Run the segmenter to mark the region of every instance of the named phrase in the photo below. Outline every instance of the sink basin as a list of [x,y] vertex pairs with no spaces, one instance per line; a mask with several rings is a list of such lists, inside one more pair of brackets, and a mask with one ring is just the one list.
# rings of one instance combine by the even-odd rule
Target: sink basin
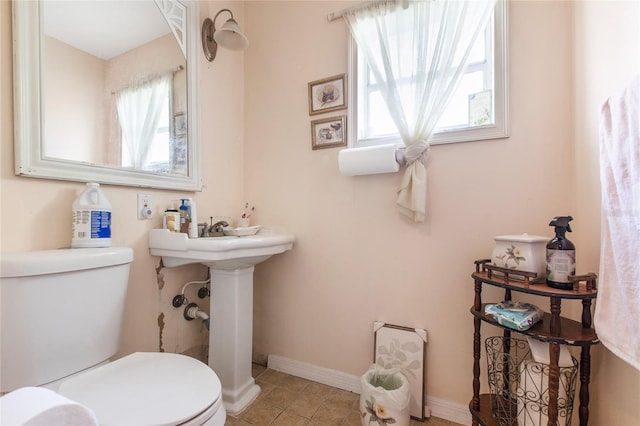
[[209,365],[216,372],[222,383],[222,399],[228,414],[241,413],[260,394],[260,388],[252,376],[253,282],[254,265],[264,261],[274,255],[292,249],[294,236],[263,228],[257,234],[250,236],[225,236],[193,239],[189,239],[187,234],[170,232],[164,229],[154,229],[149,232],[148,241],[151,256],[161,256],[164,266],[169,267],[200,263],[209,267],[211,292],[209,311],[213,313],[210,324],[209,337]]
[[193,239],[189,239],[187,234],[171,232],[165,229],[153,229],[149,231],[148,242],[151,255],[162,257],[164,266],[169,267],[200,263],[209,267],[211,292],[209,311],[213,313],[209,331],[209,365],[216,372],[222,383],[222,397],[227,413],[233,414],[242,412],[261,392],[252,375],[253,281],[254,265],[264,261],[274,255],[292,249],[295,236],[262,228],[257,234],[249,236],[225,236]]
[[187,234],[171,232],[165,229],[153,229],[149,231],[148,242],[151,255],[162,257],[164,265],[168,267],[174,267],[188,264],[201,263],[213,269],[232,270],[251,267],[266,260],[274,255],[291,249],[295,239],[293,235],[280,233],[272,230],[263,229],[256,235],[239,237],[235,236],[229,236],[189,239]]

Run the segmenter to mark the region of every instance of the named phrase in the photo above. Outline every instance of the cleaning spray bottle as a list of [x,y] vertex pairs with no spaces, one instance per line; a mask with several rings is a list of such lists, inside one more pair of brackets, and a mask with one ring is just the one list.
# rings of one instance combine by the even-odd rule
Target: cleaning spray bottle
[[547,278],[546,282],[549,287],[566,290],[573,290],[573,283],[568,279],[569,275],[574,275],[576,270],[576,255],[574,243],[565,238],[565,233],[571,230],[569,222],[574,219],[570,216],[559,216],[554,218],[549,225],[555,227],[555,237],[546,246],[546,255],[547,267],[546,265]]

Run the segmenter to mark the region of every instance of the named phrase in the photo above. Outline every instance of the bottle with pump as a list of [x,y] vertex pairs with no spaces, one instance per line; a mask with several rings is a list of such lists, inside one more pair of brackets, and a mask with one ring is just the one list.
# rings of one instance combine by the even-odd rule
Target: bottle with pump
[[198,238],[198,227],[197,220],[196,205],[192,198],[187,198],[186,202],[189,214],[188,233],[189,238],[193,239]]
[[549,225],[555,227],[555,237],[546,245],[546,252],[547,268],[546,266],[547,277],[546,282],[549,287],[566,290],[573,290],[573,283],[568,279],[569,275],[574,275],[576,270],[576,253],[574,244],[565,237],[566,231],[571,232],[571,228],[569,222],[574,219],[570,216],[559,216],[554,218]]
[[189,230],[189,226],[190,218],[189,209],[186,203],[188,199],[181,199],[181,204],[179,208],[180,214],[180,232],[188,234]]

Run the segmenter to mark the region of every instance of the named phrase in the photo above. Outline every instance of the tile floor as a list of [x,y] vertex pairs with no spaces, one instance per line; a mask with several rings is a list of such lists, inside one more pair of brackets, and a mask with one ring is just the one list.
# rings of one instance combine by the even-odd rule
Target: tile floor
[[[249,425],[268,426],[296,426],[300,425],[317,426],[361,426],[359,410],[359,394],[335,388],[266,368],[261,366],[254,365],[253,374],[262,391],[256,400],[241,413],[235,416],[227,416],[226,426],[245,426]],[[455,423],[433,417],[421,422],[412,419],[411,426],[460,426]]]

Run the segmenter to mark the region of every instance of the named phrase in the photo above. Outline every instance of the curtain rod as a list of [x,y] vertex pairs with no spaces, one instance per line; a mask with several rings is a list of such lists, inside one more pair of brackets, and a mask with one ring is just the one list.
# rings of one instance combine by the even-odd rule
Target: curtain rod
[[381,0],[377,1],[369,1],[357,4],[351,7],[340,10],[336,12],[329,13],[327,16],[327,21],[331,22],[338,19],[342,17],[347,13],[358,10],[363,9],[376,4],[401,3],[405,9],[408,7],[409,0]]
[[[139,84],[142,84],[147,83],[158,77],[157,73],[156,75],[153,75],[145,77],[136,82]],[[183,65],[180,65],[170,70],[174,77],[176,73],[184,70],[185,69]],[[111,91],[111,95],[115,95],[119,93],[119,91]],[[131,86],[128,86],[121,89],[119,90],[121,91]]]

